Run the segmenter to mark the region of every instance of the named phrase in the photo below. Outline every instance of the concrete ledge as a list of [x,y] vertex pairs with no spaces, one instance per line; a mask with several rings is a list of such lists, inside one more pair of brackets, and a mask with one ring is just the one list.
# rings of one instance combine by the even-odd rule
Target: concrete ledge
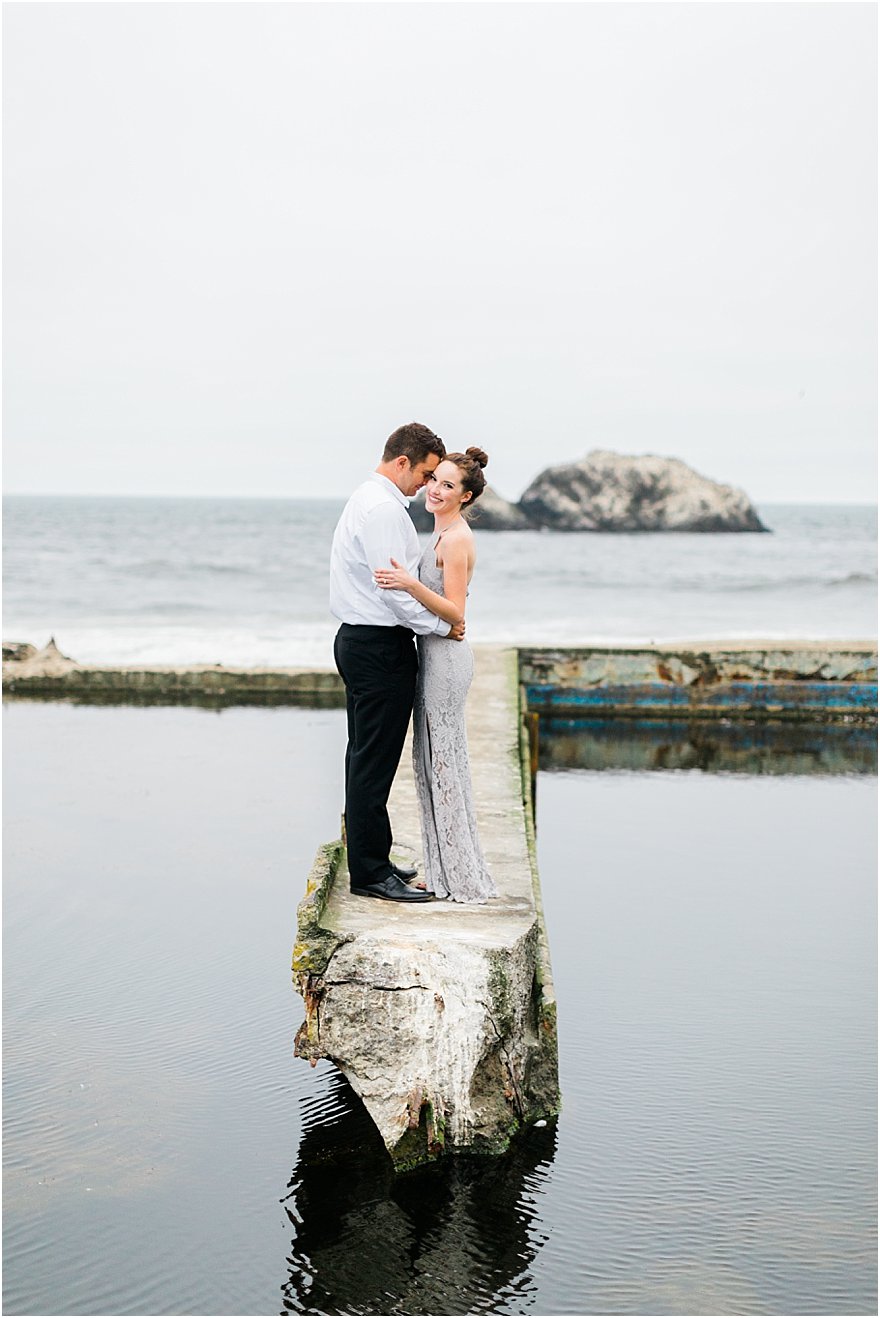
[[751,642],[739,645],[720,642],[688,646],[561,648],[532,648],[519,650],[520,672],[530,710],[559,714],[624,717],[654,714],[666,717],[763,717],[805,719],[848,717],[877,717],[877,651],[874,642],[802,642],[788,644]]
[[197,665],[87,666],[64,657],[51,641],[48,646],[23,658],[3,660],[3,685],[5,694],[43,699],[60,699],[99,704],[115,703],[304,704],[338,707],[344,704],[344,690],[336,670],[312,670],[296,668],[233,668],[220,665]]
[[[874,641],[754,641],[741,643],[724,641],[643,646],[533,647],[519,649],[519,674],[530,710],[558,715],[637,716],[707,718],[732,717],[794,719],[875,719],[877,710],[877,647]],[[344,691],[336,670],[229,668],[219,665],[148,665],[121,667],[81,665],[61,654],[52,641],[41,652],[26,644],[4,644],[4,693],[17,697],[68,700],[81,703],[202,704],[214,707],[237,704],[344,706]],[[504,647],[476,647],[487,654]]]

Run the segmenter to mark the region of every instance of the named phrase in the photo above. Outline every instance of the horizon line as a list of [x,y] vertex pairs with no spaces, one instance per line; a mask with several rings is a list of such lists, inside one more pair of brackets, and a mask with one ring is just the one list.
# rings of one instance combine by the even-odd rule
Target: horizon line
[[[328,501],[347,500],[351,492],[340,494],[278,494],[184,493],[149,493],[126,491],[100,492],[81,491],[73,492],[50,491],[2,490],[3,498],[136,499],[185,499],[200,500],[217,499],[261,501]],[[752,496],[750,501],[755,504],[795,506],[801,505],[855,507],[878,507],[877,499],[844,498],[840,499],[797,497],[780,498]],[[515,505],[517,500],[506,501]]]

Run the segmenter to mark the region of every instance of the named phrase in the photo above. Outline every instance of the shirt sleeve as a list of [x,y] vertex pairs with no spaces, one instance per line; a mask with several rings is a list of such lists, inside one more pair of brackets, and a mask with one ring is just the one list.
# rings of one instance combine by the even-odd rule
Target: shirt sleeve
[[[407,549],[400,522],[400,511],[389,501],[374,507],[366,518],[361,530],[362,547],[371,573],[378,568],[390,566],[391,558],[409,567]],[[373,588],[393,616],[395,623],[410,628],[414,633],[448,635],[451,629],[450,624],[426,608],[405,591],[382,589],[373,582]]]

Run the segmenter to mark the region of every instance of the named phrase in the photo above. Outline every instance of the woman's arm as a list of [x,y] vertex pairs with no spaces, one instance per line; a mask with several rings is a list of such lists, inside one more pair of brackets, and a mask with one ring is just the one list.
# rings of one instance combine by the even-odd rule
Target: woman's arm
[[464,619],[467,584],[467,545],[452,543],[444,546],[443,574],[445,596],[431,590],[391,558],[392,568],[377,570],[374,574],[377,584],[384,589],[401,589],[406,591],[426,608],[454,626]]
[[466,538],[457,538],[444,542],[443,555],[443,589],[445,598],[459,610],[461,619],[465,616],[468,583],[468,542]]

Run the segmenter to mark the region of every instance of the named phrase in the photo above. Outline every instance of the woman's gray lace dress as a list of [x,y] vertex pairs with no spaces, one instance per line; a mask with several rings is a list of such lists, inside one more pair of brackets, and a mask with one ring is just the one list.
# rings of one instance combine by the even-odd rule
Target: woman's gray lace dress
[[[484,859],[478,837],[466,739],[465,701],[473,676],[473,656],[467,641],[455,642],[436,635],[418,635],[419,669],[413,716],[413,765],[420,811],[424,856],[424,876],[428,891],[461,902],[481,903],[498,894]],[[443,595],[443,572],[436,564],[436,539],[433,535],[419,563],[418,578],[431,590]]]

